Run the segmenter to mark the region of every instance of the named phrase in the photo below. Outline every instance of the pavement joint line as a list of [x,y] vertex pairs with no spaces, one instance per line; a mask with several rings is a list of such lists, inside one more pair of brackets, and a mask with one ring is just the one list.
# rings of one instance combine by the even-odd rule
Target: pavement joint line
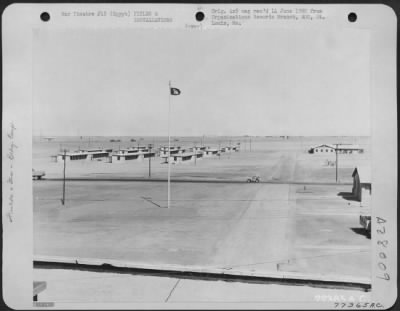
[[366,291],[371,291],[371,278],[340,275],[328,275],[293,272],[277,271],[265,272],[256,272],[245,270],[239,270],[197,266],[188,266],[168,264],[156,265],[152,264],[134,263],[125,261],[91,258],[79,258],[55,256],[46,256],[34,255],[34,267],[38,268],[81,269],[87,269],[101,272],[105,270],[109,272],[139,274],[145,274],[181,278],[202,279],[223,280],[243,282],[270,283],[279,283],[295,285],[304,285],[320,287],[341,288],[357,288]]
[[166,302],[168,302],[169,299],[176,288],[181,279],[178,279],[176,283],[174,285],[165,301]]
[[151,198],[145,197],[142,196],[141,198],[146,201],[158,207],[162,207],[160,205],[154,202],[153,201]]

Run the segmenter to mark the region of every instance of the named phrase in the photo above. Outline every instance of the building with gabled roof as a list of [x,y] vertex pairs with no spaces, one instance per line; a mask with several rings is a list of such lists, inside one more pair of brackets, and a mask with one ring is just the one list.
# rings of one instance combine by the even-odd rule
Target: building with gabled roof
[[309,149],[308,153],[317,154],[335,153],[346,154],[359,153],[363,153],[364,149],[359,146],[360,145],[346,144],[323,144],[321,145],[315,146]]

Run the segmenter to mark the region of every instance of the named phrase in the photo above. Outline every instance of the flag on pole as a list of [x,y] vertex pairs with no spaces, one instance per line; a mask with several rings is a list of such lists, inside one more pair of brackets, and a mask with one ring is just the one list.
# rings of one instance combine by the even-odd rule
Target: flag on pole
[[170,94],[172,95],[176,95],[174,96],[179,95],[181,94],[181,91],[177,88],[170,87]]

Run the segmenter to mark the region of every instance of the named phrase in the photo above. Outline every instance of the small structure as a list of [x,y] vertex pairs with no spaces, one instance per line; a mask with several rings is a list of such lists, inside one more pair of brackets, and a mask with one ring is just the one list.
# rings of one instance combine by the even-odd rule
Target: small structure
[[353,179],[353,183],[352,194],[355,199],[360,202],[364,205],[369,205],[371,197],[371,173],[369,167],[358,166],[354,170],[352,175]]
[[219,152],[217,148],[208,148],[203,151],[204,155],[204,157],[209,157],[216,156],[220,153]]
[[351,144],[339,144],[338,143],[337,148],[338,153],[346,154],[359,153],[363,153],[364,150],[360,146]]
[[[188,162],[192,162],[196,160],[194,159],[200,159],[203,157],[203,153],[201,152],[199,152],[195,151],[197,152],[192,152],[180,153],[174,154],[169,157],[170,161],[175,164],[179,163]],[[168,163],[168,155],[164,155],[160,157],[164,160],[163,161],[162,163]]]
[[[164,147],[160,147],[160,157],[167,156],[169,152],[168,153],[169,149],[168,146],[162,146]],[[179,146],[171,146],[170,154],[178,154],[180,152],[182,153],[181,147]]]
[[220,150],[220,152],[227,152],[231,151],[238,152],[239,150],[239,146],[225,146],[227,147],[222,147]]
[[88,150],[83,150],[85,153],[85,151],[88,153],[89,157],[91,160],[95,159],[104,158],[108,158],[110,154],[112,151],[112,149],[105,149],[107,150],[99,149],[86,149]]
[[64,161],[64,157],[65,155],[66,161],[83,160],[91,160],[103,158],[108,158],[112,150],[108,149],[107,150],[101,149],[87,149],[89,150],[85,150],[71,151],[73,152],[68,151],[64,154],[64,152],[60,152],[56,157],[56,162],[60,162]]
[[189,148],[191,151],[203,151],[207,148],[204,146],[196,146]]
[[226,146],[227,147],[222,147],[220,150],[220,152],[227,152],[232,150],[232,147]]
[[334,153],[335,151],[335,146],[327,144],[323,144],[311,148],[310,150],[309,148],[309,153],[314,153],[318,154],[325,153]]

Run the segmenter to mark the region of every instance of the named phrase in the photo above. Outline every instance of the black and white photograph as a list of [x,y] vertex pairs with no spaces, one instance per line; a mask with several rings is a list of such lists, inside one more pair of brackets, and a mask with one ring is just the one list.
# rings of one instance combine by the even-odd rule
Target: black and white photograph
[[[377,299],[373,292],[395,280],[395,246],[397,242],[387,237],[398,229],[379,209],[395,213],[397,196],[395,69],[390,69],[395,60],[395,21],[389,7],[301,5],[104,5],[73,5],[43,6],[30,10],[37,15],[30,31],[28,107],[29,127],[13,121],[13,108],[3,124],[3,166],[7,168],[2,180],[13,177],[13,161],[25,161],[24,174],[29,190],[26,219],[31,231],[30,265],[31,307],[70,308],[138,308],[148,305],[157,308],[335,308],[390,307],[387,301]],[[377,34],[368,26],[372,15],[386,21],[391,32],[374,48]],[[18,205],[14,200],[3,214],[3,221],[12,225]],[[12,138],[23,131],[30,140],[26,151]],[[390,256],[385,248],[375,250],[385,241],[390,244]],[[379,57],[385,56],[386,62],[379,65]],[[2,183],[11,193],[15,190]],[[381,164],[381,173],[374,173]]]

